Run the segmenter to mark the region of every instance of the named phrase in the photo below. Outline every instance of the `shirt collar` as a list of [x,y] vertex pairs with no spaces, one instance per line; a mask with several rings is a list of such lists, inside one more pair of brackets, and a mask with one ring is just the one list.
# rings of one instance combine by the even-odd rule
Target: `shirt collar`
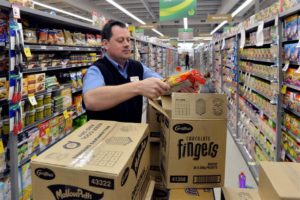
[[124,66],[124,68],[123,68],[114,60],[107,54],[105,54],[105,56],[111,63],[116,69],[124,71],[127,70],[128,65],[129,61],[127,60]]

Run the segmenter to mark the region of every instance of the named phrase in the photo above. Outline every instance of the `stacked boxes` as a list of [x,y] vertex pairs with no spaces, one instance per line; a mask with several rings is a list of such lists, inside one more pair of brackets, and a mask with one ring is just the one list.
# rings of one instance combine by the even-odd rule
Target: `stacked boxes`
[[37,74],[29,75],[25,77],[24,76],[23,83],[23,90],[22,94],[25,95],[29,94],[33,94],[37,92],[44,91],[45,89],[45,80],[46,76],[45,73],[41,73]]
[[121,123],[108,121],[97,121],[91,120],[48,150],[31,161],[31,165],[33,192],[33,199],[76,199],[107,199],[111,200],[126,199],[139,200],[143,199],[144,192],[148,183],[150,163],[150,151],[148,126],[145,124]]
[[226,95],[212,94],[193,94],[173,93],[171,97],[162,97],[162,105],[153,101],[149,103],[164,115],[162,124],[160,166],[163,176],[165,186],[169,189],[175,189],[192,187],[193,188],[208,188],[219,187],[224,184],[226,135],[227,129],[226,99]]

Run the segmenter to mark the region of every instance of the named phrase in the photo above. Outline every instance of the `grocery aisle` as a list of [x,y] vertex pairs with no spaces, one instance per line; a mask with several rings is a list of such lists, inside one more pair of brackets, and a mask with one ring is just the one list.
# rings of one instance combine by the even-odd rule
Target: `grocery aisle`
[[[246,176],[246,181],[247,187],[252,187],[256,189],[257,185],[242,156],[239,150],[234,141],[234,140],[229,131],[228,130],[227,135],[226,161],[225,176],[225,186],[228,187],[235,187],[235,188],[239,187],[238,179],[238,175],[240,172],[244,172]],[[220,200],[220,192],[221,194],[220,188],[216,188],[215,190],[214,188],[216,200]]]

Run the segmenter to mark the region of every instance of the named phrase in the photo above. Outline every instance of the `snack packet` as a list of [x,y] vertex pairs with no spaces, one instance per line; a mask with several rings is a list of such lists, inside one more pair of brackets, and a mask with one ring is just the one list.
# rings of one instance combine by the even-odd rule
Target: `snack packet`
[[182,90],[184,88],[191,88],[195,90],[199,89],[199,85],[204,85],[206,81],[202,74],[197,70],[193,70],[195,69],[182,73],[178,74],[165,78],[163,81],[169,84],[171,88],[165,95],[168,95],[172,93],[173,92],[178,92]]

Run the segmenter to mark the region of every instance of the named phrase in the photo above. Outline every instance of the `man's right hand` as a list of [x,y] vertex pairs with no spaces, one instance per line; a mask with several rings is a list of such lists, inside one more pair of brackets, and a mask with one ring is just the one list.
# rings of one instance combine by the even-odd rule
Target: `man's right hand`
[[170,86],[166,83],[157,78],[148,78],[139,82],[138,88],[139,94],[153,99],[165,94],[169,89],[170,91]]

